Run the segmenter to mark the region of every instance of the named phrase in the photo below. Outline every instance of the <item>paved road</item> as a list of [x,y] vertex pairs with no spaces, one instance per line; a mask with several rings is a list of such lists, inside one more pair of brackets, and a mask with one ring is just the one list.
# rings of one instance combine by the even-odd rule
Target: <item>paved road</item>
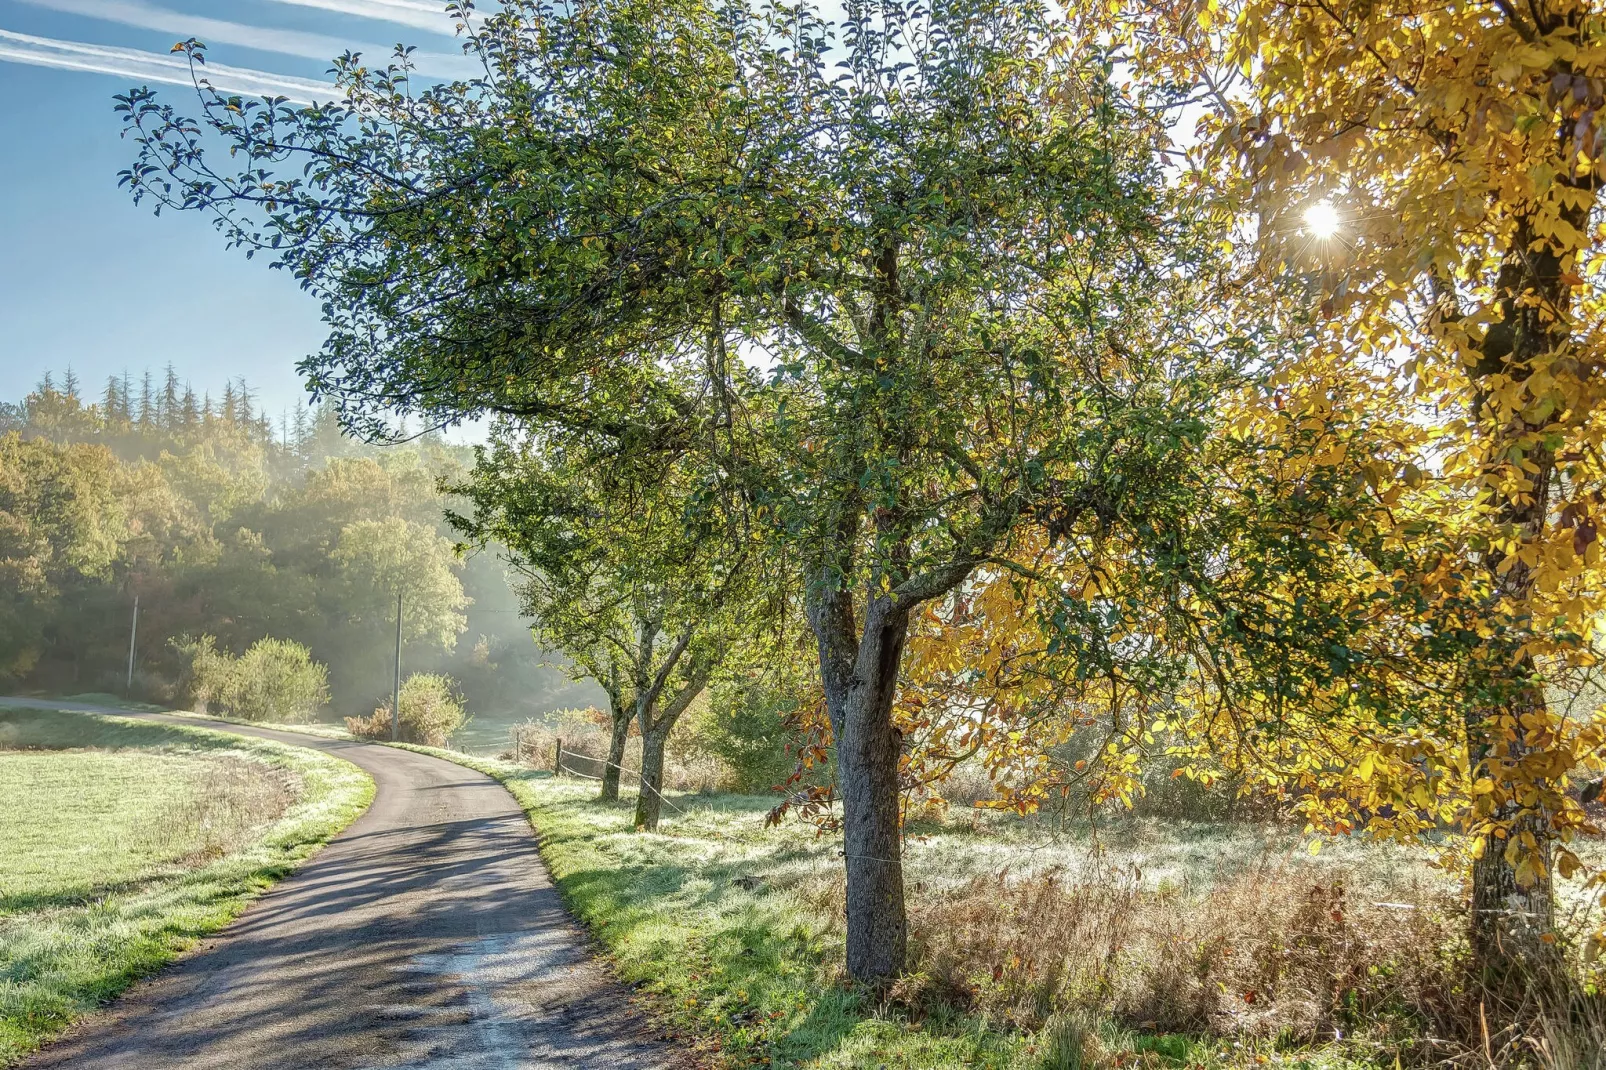
[[378,791],[370,809],[330,844],[194,953],[86,1021],[23,1066],[99,1070],[257,1070],[399,1068],[410,1070],[546,1070],[550,1068],[666,1068],[684,1065],[619,985],[589,955],[583,934],[562,904],[537,854],[530,826],[514,801],[496,781],[453,763],[397,749],[158,715],[141,716],[312,746],[350,761],[372,774]]

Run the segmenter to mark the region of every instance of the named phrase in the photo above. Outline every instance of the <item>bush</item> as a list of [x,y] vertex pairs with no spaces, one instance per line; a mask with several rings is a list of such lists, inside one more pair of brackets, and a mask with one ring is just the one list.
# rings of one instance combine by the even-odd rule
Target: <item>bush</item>
[[712,715],[702,726],[703,746],[728,767],[732,790],[744,793],[763,793],[786,780],[796,763],[785,747],[791,735],[786,721],[796,709],[797,701],[794,696],[756,682],[737,680],[717,684],[711,697]]
[[188,660],[186,689],[195,708],[204,711],[215,705],[218,709],[246,720],[289,723],[308,722],[329,699],[327,667],[313,660],[307,648],[291,640],[266,638],[256,641],[240,658],[216,649],[215,639],[210,636],[174,641],[171,646]]
[[[430,746],[444,746],[449,736],[466,722],[465,709],[451,677],[443,674],[414,673],[403,682],[400,695],[400,735],[401,741]],[[361,738],[388,739],[391,733],[392,711],[390,703],[384,703],[369,718],[347,717],[347,729]]]
[[256,642],[234,663],[222,699],[236,715],[248,720],[290,723],[309,721],[329,699],[327,667],[312,660],[309,649],[294,641],[266,638]]
[[229,653],[217,651],[215,637],[208,635],[197,637],[185,636],[169,641],[169,646],[179,655],[183,668],[178,690],[180,695],[187,698],[191,709],[203,713],[208,712],[210,705],[220,699],[228,684],[228,677],[235,660]]

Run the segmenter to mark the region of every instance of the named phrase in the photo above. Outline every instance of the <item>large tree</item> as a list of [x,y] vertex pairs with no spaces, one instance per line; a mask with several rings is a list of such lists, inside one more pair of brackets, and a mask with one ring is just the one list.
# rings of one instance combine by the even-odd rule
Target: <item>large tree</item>
[[[1602,764],[1600,715],[1560,700],[1598,659],[1602,593],[1598,531],[1606,489],[1601,400],[1606,345],[1599,190],[1606,173],[1602,119],[1606,26],[1599,4],[1566,0],[1448,2],[1236,0],[1219,4],[1134,5],[1126,11],[1134,64],[1198,87],[1194,174],[1202,195],[1242,222],[1243,294],[1260,312],[1308,322],[1309,348],[1286,370],[1289,385],[1317,403],[1304,414],[1319,426],[1390,413],[1394,430],[1352,446],[1365,454],[1360,497],[1375,504],[1360,525],[1334,524],[1355,545],[1353,584],[1401,608],[1384,649],[1396,667],[1370,709],[1361,717],[1392,731],[1403,723],[1402,698],[1431,723],[1432,746],[1461,755],[1462,769],[1437,782],[1467,785],[1449,813],[1472,835],[1473,947],[1494,967],[1554,961],[1552,864],[1570,872],[1579,859],[1554,843],[1588,824],[1568,785]],[[1368,408],[1343,411],[1363,379]],[[1353,752],[1368,778],[1378,767],[1364,749]],[[1283,417],[1268,406],[1258,419],[1267,428]]]
[[401,597],[402,639],[450,651],[467,625],[463,612],[469,601],[456,572],[461,566],[450,541],[431,528],[398,517],[381,520],[358,520],[343,526],[328,558],[334,570],[328,592],[328,614],[340,627],[361,628],[379,636],[387,636],[396,623],[397,596]]
[[[950,595],[1029,523],[1059,535],[1121,523],[1124,488],[1194,441],[1210,402],[1192,352],[1203,331],[1167,295],[1193,273],[1194,235],[1167,223],[1158,126],[1121,94],[1104,59],[1063,36],[1047,7],[996,0],[850,4],[835,24],[808,7],[600,0],[564,7],[511,2],[469,36],[488,73],[474,84],[409,88],[404,73],[339,64],[343,104],[303,110],[201,91],[201,120],[189,120],[142,89],[121,100],[141,157],[125,176],[136,197],[212,213],[230,242],[269,253],[325,303],[330,339],[304,366],[315,390],[338,399],[353,423],[382,431],[384,411],[398,406],[446,423],[489,411],[609,436],[633,453],[707,448],[723,489],[768,533],[765,542],[802,590],[838,757],[847,876],[848,969],[857,979],[882,980],[903,968],[906,939],[898,789],[901,743],[891,712],[906,635],[916,606]],[[698,367],[708,417],[664,369],[666,363]]]

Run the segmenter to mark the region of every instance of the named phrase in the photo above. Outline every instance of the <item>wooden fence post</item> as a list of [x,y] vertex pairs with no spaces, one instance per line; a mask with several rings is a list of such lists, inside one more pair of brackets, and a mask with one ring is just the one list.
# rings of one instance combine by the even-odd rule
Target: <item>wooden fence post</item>
[[563,742],[560,738],[556,740],[554,755],[554,776],[561,776],[562,772],[562,760]]

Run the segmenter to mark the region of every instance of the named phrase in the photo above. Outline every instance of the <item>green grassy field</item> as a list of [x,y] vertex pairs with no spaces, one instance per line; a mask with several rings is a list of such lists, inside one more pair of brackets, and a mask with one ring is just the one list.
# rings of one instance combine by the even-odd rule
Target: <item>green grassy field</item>
[[235,917],[252,897],[284,875],[362,812],[372,797],[372,781],[349,763],[309,750],[204,730],[58,711],[0,709],[0,1066],[10,1064],[70,1023]]
[[186,868],[227,854],[279,818],[296,797],[299,785],[285,770],[266,763],[223,757],[125,751],[0,751],[0,912],[80,902],[134,884],[170,867]]

